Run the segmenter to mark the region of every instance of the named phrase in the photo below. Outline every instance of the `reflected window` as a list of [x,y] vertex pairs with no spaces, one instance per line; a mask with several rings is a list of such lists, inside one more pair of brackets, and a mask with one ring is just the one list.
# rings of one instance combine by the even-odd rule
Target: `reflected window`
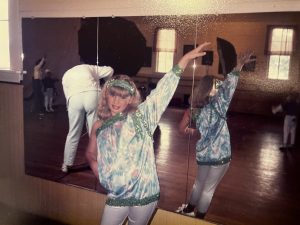
[[294,29],[290,27],[271,27],[268,31],[268,45],[267,54],[269,55],[268,76],[269,79],[288,80],[289,78],[290,65],[290,61],[293,50],[294,33]]
[[0,69],[5,70],[11,69],[10,68],[10,60],[9,41],[9,29],[8,10],[8,0],[4,0],[0,1],[0,31],[1,35],[0,36]]
[[156,42],[156,72],[164,73],[169,71],[172,67],[173,66],[174,56],[176,48],[176,33],[175,29],[160,29],[157,31]]

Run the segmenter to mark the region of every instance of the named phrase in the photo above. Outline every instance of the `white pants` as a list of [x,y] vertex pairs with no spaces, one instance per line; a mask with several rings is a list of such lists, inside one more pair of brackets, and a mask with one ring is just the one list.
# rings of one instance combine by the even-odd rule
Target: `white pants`
[[198,212],[202,213],[206,213],[211,202],[214,193],[219,183],[227,171],[230,163],[225,164],[217,166],[210,166],[204,165],[202,166],[198,165],[198,167],[196,179],[194,184],[193,187],[190,199],[189,204],[196,206]]
[[67,106],[68,110],[69,126],[69,131],[66,139],[64,151],[64,165],[72,166],[74,162],[77,149],[80,138],[82,131],[83,126],[86,116],[87,125],[87,129],[90,135],[91,129],[93,124],[96,119],[96,115],[98,102],[98,97],[99,93],[96,91],[86,91],[88,92],[83,92],[75,95],[70,98]]
[[146,205],[142,206],[122,207],[117,207],[105,205],[104,211],[102,217],[101,225],[122,225],[126,218],[128,217],[128,225],[146,225],[149,221],[156,207],[157,203],[157,201],[156,201]]
[[297,123],[297,118],[296,116],[286,115],[284,119],[283,136],[283,144],[284,146],[288,146],[288,138],[290,134],[290,145],[294,145],[295,143],[295,139]]

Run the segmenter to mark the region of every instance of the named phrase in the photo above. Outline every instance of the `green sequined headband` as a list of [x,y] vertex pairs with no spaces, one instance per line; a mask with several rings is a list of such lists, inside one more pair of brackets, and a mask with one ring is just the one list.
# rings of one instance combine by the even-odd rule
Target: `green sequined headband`
[[127,81],[121,80],[111,79],[110,81],[109,79],[107,86],[110,87],[114,86],[119,87],[120,87],[127,90],[130,94],[130,95],[134,95],[135,93],[135,88],[130,85]]

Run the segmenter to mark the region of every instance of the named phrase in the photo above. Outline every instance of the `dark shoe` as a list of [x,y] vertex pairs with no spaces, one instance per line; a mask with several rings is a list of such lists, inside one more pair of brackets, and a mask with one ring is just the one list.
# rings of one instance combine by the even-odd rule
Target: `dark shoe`
[[182,204],[182,206],[178,207],[179,208],[175,211],[178,213],[185,215],[194,217],[195,216],[194,209],[195,207],[193,205],[187,204]]
[[287,145],[287,150],[291,151],[295,149],[295,145],[289,145],[288,147]]
[[185,213],[189,213],[194,212],[195,206],[191,205],[192,204],[187,204],[185,208],[183,208],[183,212]]
[[280,146],[279,149],[280,151],[284,151],[288,150],[288,147],[286,146]]
[[206,214],[207,213],[202,213],[197,211],[195,214],[195,217],[200,219],[204,219],[204,218]]

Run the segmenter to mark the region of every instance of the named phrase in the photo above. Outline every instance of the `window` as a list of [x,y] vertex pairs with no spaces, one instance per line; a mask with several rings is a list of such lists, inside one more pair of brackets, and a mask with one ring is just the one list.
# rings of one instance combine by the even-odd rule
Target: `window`
[[269,39],[268,40],[268,45],[267,54],[269,55],[268,78],[271,79],[288,80],[289,76],[290,64],[290,59],[293,51],[294,29],[290,27],[277,27],[271,26],[268,32]]
[[167,72],[172,68],[173,64],[174,55],[176,48],[176,33],[175,29],[160,29],[157,31],[156,42],[156,72],[160,72],[163,73]]
[[1,0],[0,3],[0,49],[0,69],[3,70],[9,70],[10,68],[10,60],[9,41],[9,29],[8,10],[8,0]]

